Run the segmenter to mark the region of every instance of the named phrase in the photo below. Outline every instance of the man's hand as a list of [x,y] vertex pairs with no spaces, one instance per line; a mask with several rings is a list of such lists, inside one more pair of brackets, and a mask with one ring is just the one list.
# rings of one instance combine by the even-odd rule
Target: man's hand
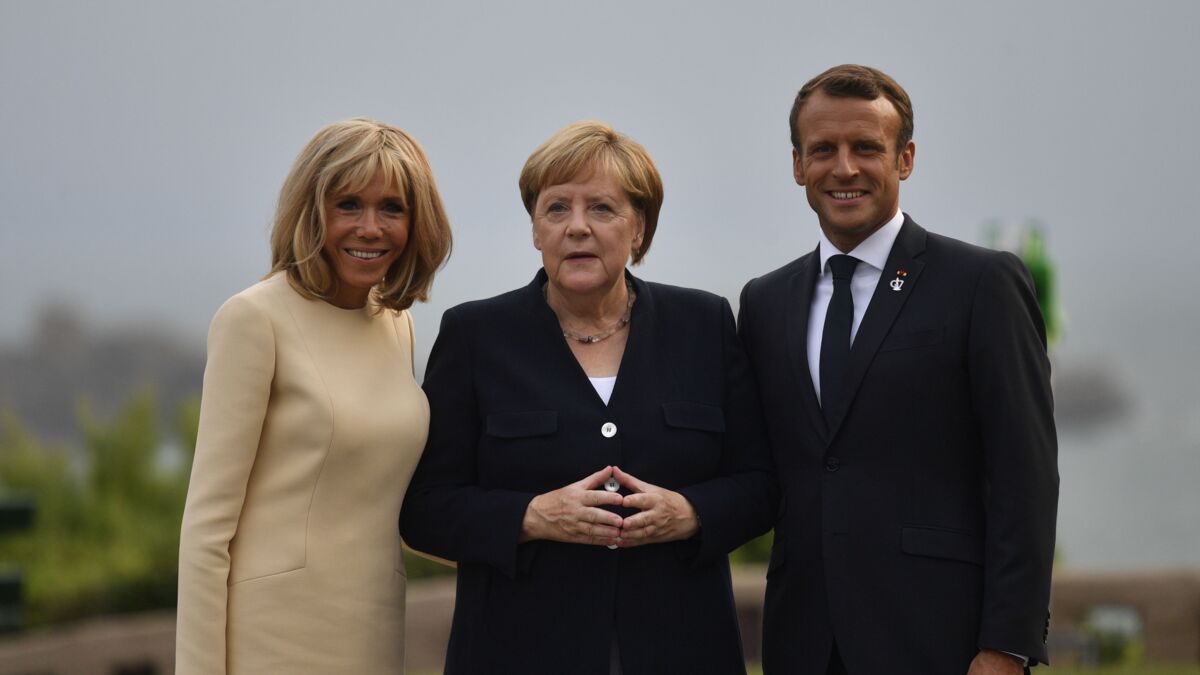
[[613,474],[619,483],[633,493],[624,497],[623,507],[638,509],[639,513],[624,519],[621,528],[621,547],[628,547],[686,539],[692,537],[699,529],[698,517],[692,505],[680,494],[643,481],[614,467]]
[[618,545],[623,518],[599,506],[621,506],[622,498],[620,494],[599,489],[613,472],[612,467],[606,467],[588,477],[559,489],[534,497],[527,506],[519,541],[543,539],[569,543],[604,545]]
[[984,649],[979,652],[970,665],[967,675],[1021,675],[1024,671],[1024,665],[1021,659],[1010,654],[990,649]]

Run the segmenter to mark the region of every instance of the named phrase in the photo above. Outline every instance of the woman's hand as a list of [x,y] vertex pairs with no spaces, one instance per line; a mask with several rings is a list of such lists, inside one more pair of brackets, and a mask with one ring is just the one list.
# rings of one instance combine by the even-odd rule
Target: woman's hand
[[621,525],[621,546],[625,547],[687,539],[695,535],[699,529],[699,518],[689,501],[680,494],[643,481],[613,466],[613,474],[621,485],[633,493],[623,497],[622,506],[639,510],[637,514],[624,519]]
[[619,544],[622,518],[616,514],[597,507],[606,505],[619,507],[624,499],[617,493],[599,489],[613,472],[613,467],[606,467],[581,480],[554,491],[539,495],[532,499],[526,509],[519,542],[541,539],[570,543],[590,544],[611,546]]

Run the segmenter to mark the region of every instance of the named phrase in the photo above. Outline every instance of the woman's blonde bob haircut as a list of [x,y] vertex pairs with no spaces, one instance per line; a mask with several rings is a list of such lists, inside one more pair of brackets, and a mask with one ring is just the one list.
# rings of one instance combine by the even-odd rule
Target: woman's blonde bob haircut
[[643,146],[604,123],[596,121],[580,121],[569,125],[554,134],[531,154],[520,174],[519,185],[524,206],[532,219],[539,193],[545,188],[590,176],[593,171],[600,171],[616,180],[622,187],[643,221],[644,231],[641,246],[632,251],[632,264],[639,264],[651,245],[663,199],[663,183],[653,161]]
[[408,309],[416,300],[426,301],[435,273],[448,257],[453,242],[450,227],[426,155],[419,144],[401,129],[366,118],[354,118],[329,125],[318,132],[301,151],[281,189],[271,237],[272,265],[270,274],[285,272],[291,285],[303,296],[313,299],[328,299],[335,295],[339,281],[322,248],[326,239],[325,202],[330,197],[364,189],[378,175],[403,198],[409,230],[406,246],[372,293],[379,306],[395,310]]

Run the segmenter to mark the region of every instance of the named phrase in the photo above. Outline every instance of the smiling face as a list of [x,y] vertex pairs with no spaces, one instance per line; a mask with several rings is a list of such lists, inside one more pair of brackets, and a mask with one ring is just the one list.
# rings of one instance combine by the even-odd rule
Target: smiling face
[[793,150],[794,176],[797,184],[805,187],[809,204],[817,214],[823,233],[842,251],[849,252],[895,215],[899,199],[899,183],[911,174],[916,147],[910,139],[898,152],[896,142],[901,118],[892,103],[883,96],[870,100],[852,97],[835,97],[818,91],[805,101],[796,118],[801,148]]
[[380,175],[376,175],[369,184],[360,190],[331,194],[325,198],[324,213],[326,232],[323,251],[337,278],[336,292],[329,302],[341,308],[355,308],[364,306],[372,287],[379,283],[404,249],[409,235],[409,219],[403,196]]
[[543,265],[550,282],[558,291],[569,296],[602,296],[622,283],[625,266],[634,250],[641,245],[644,230],[641,215],[633,206],[623,188],[604,171],[592,171],[567,183],[546,187],[538,194],[533,213],[533,244],[542,254]]

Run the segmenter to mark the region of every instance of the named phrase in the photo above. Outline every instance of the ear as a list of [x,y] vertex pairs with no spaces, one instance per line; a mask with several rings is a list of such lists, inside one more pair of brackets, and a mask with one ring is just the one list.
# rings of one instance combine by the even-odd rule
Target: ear
[[798,186],[805,186],[804,171],[801,154],[799,150],[793,148],[792,153],[794,179]]
[[910,139],[903,150],[898,157],[898,167],[900,180],[906,180],[911,174],[914,168],[915,150],[915,143]]
[[538,234],[536,226],[532,226],[531,229],[531,235],[533,244],[536,250],[541,251],[542,249],[542,243]]

